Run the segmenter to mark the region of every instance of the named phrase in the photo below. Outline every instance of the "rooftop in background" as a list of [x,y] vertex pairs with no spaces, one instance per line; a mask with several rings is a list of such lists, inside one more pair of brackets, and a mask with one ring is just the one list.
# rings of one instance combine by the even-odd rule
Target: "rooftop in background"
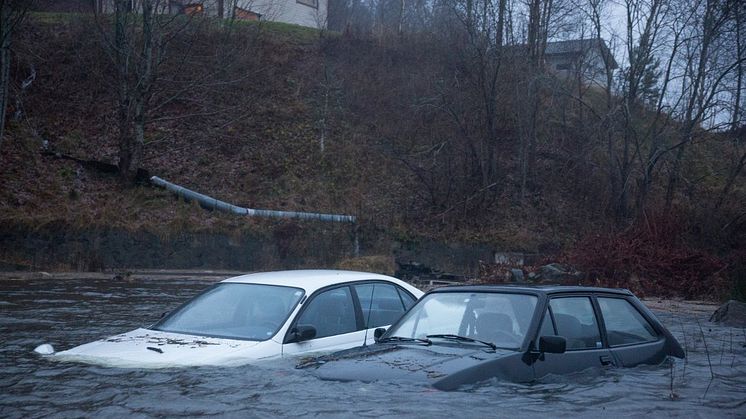
[[[286,0],[259,2],[252,0],[164,0],[153,3],[157,14],[182,14],[192,16],[205,16],[239,20],[280,22],[318,29],[326,27],[328,0]],[[29,8],[33,12],[74,13],[92,13],[109,14],[114,13],[114,0],[35,0]],[[132,0],[127,8],[131,10],[140,10],[141,1]]]
[[604,54],[611,59],[611,68],[614,69],[618,68],[618,65],[610,51],[604,40],[599,38],[594,38],[592,39],[580,39],[548,42],[546,46],[545,55],[548,56],[565,55],[572,56],[585,55],[598,49],[602,55]]

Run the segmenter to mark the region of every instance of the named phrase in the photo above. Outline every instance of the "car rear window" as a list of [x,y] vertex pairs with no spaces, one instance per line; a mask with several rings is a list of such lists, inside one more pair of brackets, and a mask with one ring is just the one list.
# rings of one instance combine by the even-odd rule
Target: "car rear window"
[[628,300],[617,298],[598,298],[598,302],[600,307],[607,333],[609,344],[612,347],[653,341],[657,340],[657,334],[654,329],[650,324]]

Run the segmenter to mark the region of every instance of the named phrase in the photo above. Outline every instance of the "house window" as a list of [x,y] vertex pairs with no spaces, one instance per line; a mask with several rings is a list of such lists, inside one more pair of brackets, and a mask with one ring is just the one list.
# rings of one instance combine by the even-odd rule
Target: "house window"
[[252,21],[257,21],[261,19],[261,14],[255,13],[255,12],[238,7],[234,7],[234,15],[235,19],[245,20]]
[[318,0],[295,0],[297,1],[297,3],[305,5],[310,7],[317,8],[318,8]]
[[572,69],[572,65],[569,63],[561,63],[556,65],[556,70],[561,71],[568,71]]
[[203,4],[199,3],[192,3],[190,4],[185,4],[182,9],[182,13],[189,16],[199,15],[203,13],[204,12],[204,8]]

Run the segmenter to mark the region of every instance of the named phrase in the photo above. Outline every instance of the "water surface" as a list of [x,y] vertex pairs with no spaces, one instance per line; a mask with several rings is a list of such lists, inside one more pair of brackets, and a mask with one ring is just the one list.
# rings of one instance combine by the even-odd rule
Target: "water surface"
[[578,417],[619,416],[746,417],[746,335],[743,329],[712,325],[701,313],[657,313],[689,353],[687,360],[677,360],[663,365],[548,377],[534,384],[517,384],[493,381],[451,392],[441,392],[421,385],[381,383],[342,383],[319,381],[307,370],[295,370],[293,360],[287,359],[260,365],[149,370],[111,368],[58,361],[31,352],[40,343],[51,343],[58,351],[155,322],[162,315],[212,283],[195,279],[141,280],[130,282],[94,279],[52,280],[4,280],[0,280],[0,414],[1,418],[106,416],[111,417],[195,416],[248,417],[289,416],[344,417]]

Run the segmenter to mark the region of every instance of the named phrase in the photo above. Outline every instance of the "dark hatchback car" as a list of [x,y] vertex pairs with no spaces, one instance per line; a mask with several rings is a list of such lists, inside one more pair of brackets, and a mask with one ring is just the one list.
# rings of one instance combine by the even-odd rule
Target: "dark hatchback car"
[[519,382],[529,382],[549,374],[562,374],[593,368],[632,367],[641,364],[658,364],[669,356],[684,358],[684,351],[675,338],[635,296],[627,290],[569,286],[520,287],[516,286],[455,286],[436,289],[427,293],[399,321],[386,331],[377,329],[377,344],[340,352],[300,363],[297,368],[317,368],[315,374],[323,379],[350,381],[404,380],[426,382],[441,390],[452,390],[462,385],[496,378]]

